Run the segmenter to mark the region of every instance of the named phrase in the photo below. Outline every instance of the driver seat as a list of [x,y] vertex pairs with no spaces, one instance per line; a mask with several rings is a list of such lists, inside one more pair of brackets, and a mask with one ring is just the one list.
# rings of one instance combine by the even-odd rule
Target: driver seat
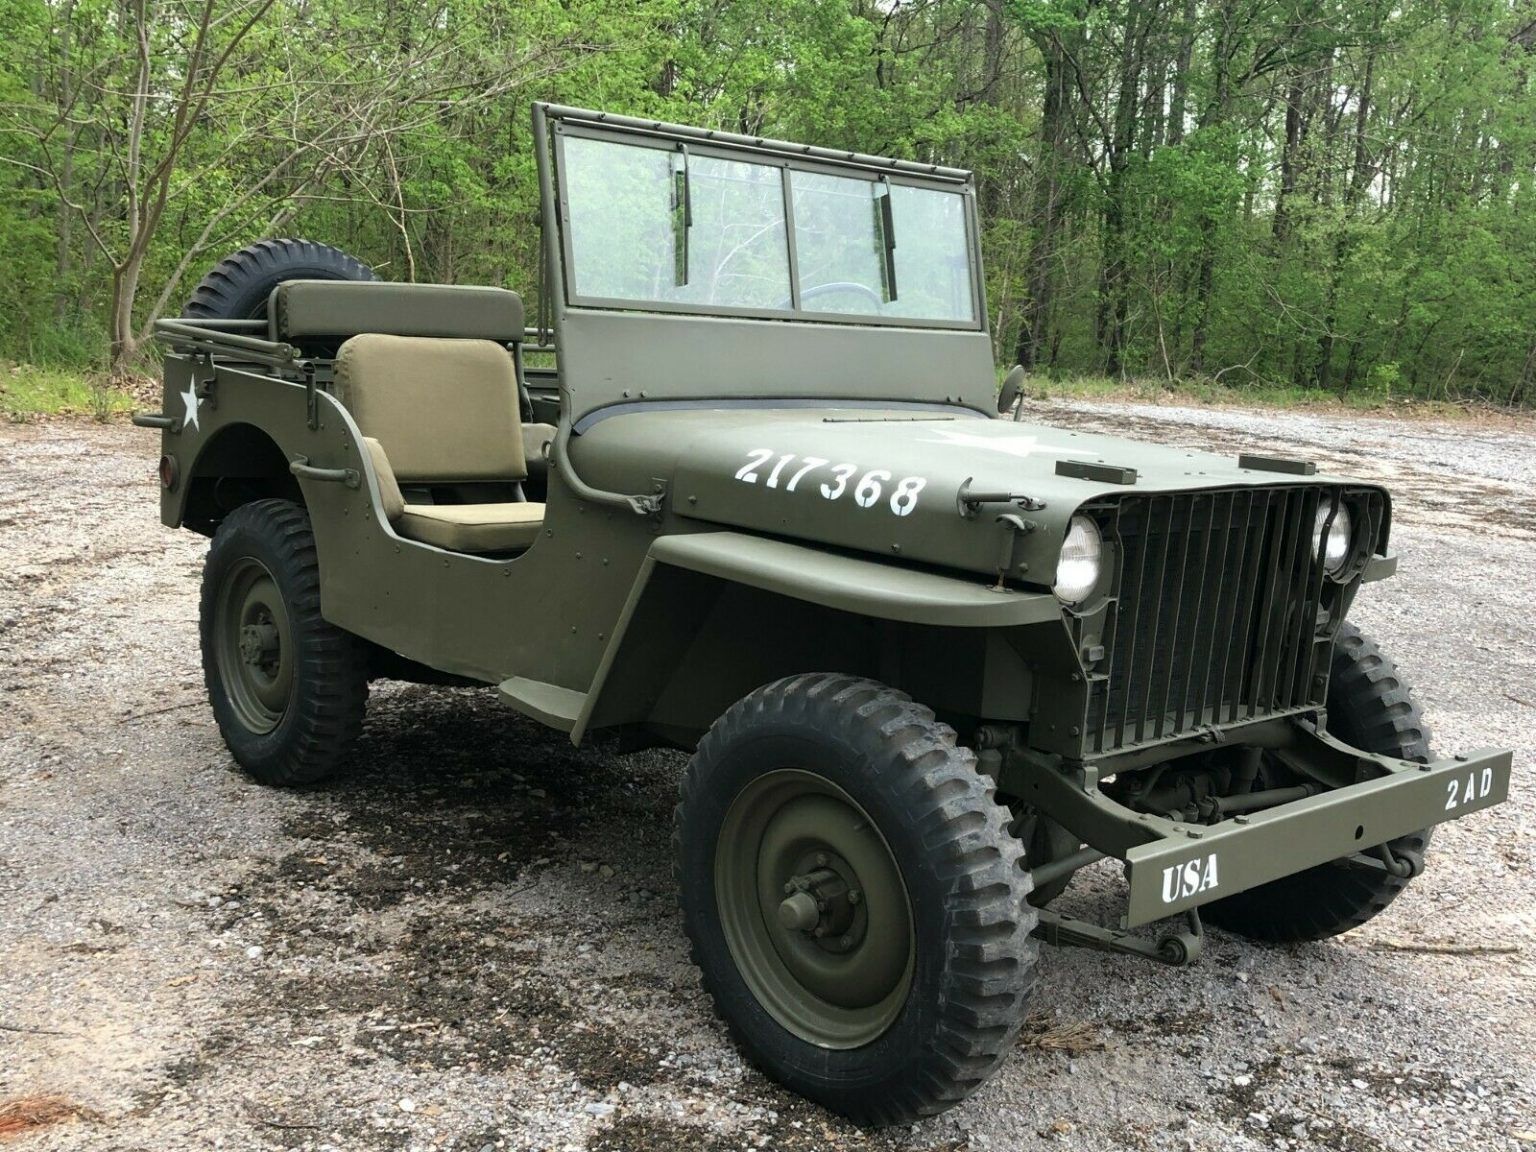
[[544,504],[527,502],[520,484],[528,478],[515,367],[508,349],[490,340],[411,337],[371,333],[352,336],[342,344],[335,358],[333,392],[358,424],[378,478],[380,507],[398,535],[452,551],[477,554],[518,552],[532,546],[543,524]]

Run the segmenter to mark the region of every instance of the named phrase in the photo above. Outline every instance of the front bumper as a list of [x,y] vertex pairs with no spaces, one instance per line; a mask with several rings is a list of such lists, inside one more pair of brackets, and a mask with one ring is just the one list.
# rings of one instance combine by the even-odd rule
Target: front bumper
[[1124,855],[1130,892],[1124,927],[1143,925],[1327,862],[1350,856],[1402,836],[1498,804],[1507,798],[1512,766],[1512,752],[1490,749],[1422,764],[1359,752],[1324,734],[1308,729],[1304,741],[1321,743],[1319,751],[1366,766],[1378,766],[1384,773],[1267,810],[1236,816],[1216,825],[1167,824],[1164,836],[1130,848]]

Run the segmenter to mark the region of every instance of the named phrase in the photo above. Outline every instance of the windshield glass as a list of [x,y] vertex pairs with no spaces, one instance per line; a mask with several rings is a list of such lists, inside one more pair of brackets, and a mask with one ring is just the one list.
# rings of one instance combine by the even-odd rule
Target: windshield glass
[[[567,208],[569,277],[575,303],[642,306],[650,303],[668,310],[748,312],[780,317],[931,322],[969,327],[976,323],[964,193],[870,177],[826,174],[690,151],[567,134],[563,140],[562,181]],[[785,220],[786,178],[793,216]]]
[[[903,318],[963,321],[974,315],[963,199],[956,193],[863,179],[794,171],[791,176],[802,308],[812,312],[864,313]],[[889,196],[888,211],[881,201]]]
[[689,157],[684,168],[682,153],[576,137],[566,142],[566,178],[576,295],[591,297],[746,308],[788,307],[789,261],[780,170],[774,167],[711,157]]

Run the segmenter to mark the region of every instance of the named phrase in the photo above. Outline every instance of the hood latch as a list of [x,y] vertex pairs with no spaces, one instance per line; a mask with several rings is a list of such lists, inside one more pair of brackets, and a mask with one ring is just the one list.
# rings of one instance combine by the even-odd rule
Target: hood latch
[[996,492],[972,492],[970,487],[974,478],[968,478],[960,485],[957,495],[957,508],[961,516],[968,519],[976,518],[983,504],[1014,504],[1024,511],[1041,511],[1047,506],[1044,501],[1022,493]]

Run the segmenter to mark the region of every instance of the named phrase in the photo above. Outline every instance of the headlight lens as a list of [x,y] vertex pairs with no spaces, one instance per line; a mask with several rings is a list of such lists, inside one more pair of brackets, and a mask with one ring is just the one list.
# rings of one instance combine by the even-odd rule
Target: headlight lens
[[[1349,556],[1352,540],[1352,525],[1348,507],[1340,503],[1335,510],[1327,504],[1319,505],[1314,532],[1314,556],[1321,557],[1326,572],[1333,574],[1341,570]],[[1331,513],[1333,519],[1325,541],[1323,533]]]
[[1054,592],[1062,601],[1075,604],[1087,597],[1099,582],[1102,560],[1102,542],[1100,532],[1092,520],[1084,516],[1073,516],[1058,561]]

